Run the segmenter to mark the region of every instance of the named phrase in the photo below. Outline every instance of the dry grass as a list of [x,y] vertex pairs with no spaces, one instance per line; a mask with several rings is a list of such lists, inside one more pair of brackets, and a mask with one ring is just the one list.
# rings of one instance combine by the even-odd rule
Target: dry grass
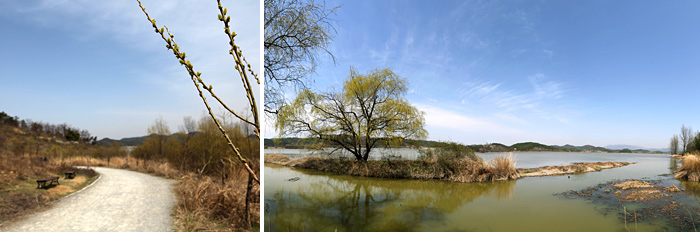
[[638,188],[653,188],[654,186],[649,183],[645,181],[637,180],[633,180],[629,181],[625,181],[613,184],[611,185],[615,188],[625,190],[633,188],[637,189]]
[[518,174],[516,168],[516,163],[514,158],[511,154],[506,156],[501,156],[494,158],[491,162],[491,173],[498,179],[514,179],[518,177]]
[[626,162],[608,161],[606,162],[598,162],[576,163],[570,165],[558,166],[547,166],[535,168],[524,168],[518,169],[518,171],[522,177],[545,176],[561,175],[582,173],[587,172],[599,171],[605,169],[614,168],[636,163],[637,162]]
[[264,160],[266,161],[264,162],[277,164],[284,165],[290,161],[291,160],[289,157],[272,153],[274,154],[264,154]]
[[[53,201],[69,193],[76,191],[84,186],[87,178],[93,177],[97,174],[91,169],[74,169],[70,163],[60,162],[60,160],[52,159],[46,161],[28,156],[18,156],[3,154],[0,157],[0,223],[44,207],[48,205]],[[53,186],[47,190],[43,189],[37,189],[36,180],[46,178],[52,176],[61,176],[60,185]],[[74,170],[78,176],[72,180],[63,180],[63,173],[69,170]]]
[[[249,227],[246,223],[245,201],[247,182],[243,177],[248,177],[247,172],[240,168],[236,169],[228,175],[234,178],[228,178],[225,184],[221,184],[221,179],[210,177],[205,175],[201,176],[191,172],[185,173],[180,172],[167,162],[130,158],[127,164],[126,159],[117,157],[110,160],[110,167],[128,169],[179,180],[174,191],[178,200],[175,212],[175,225],[178,231],[244,231]],[[252,226],[259,224],[259,211],[260,207],[259,194],[259,185],[255,184],[251,194],[250,216]],[[93,164],[106,165],[106,161],[94,159]]]
[[675,174],[675,178],[678,179],[697,182],[700,181],[700,157],[698,152],[696,152],[682,157],[682,164]]
[[[190,173],[182,178],[176,188],[178,199],[178,206],[176,212],[176,226],[179,231],[222,230],[237,230],[244,231],[243,227],[247,229],[245,209],[246,180],[232,179],[228,180],[225,185],[207,176],[200,176]],[[259,197],[255,197],[256,201],[251,205],[250,217],[253,224],[259,224]],[[256,184],[251,195],[259,196],[259,188]]]
[[391,178],[420,179],[436,179],[460,182],[481,182],[513,179],[517,179],[518,175],[516,170],[514,161],[512,157],[499,157],[491,165],[469,158],[436,161],[431,159],[421,160],[372,160],[364,162],[346,159],[334,158],[305,157],[291,160],[287,157],[274,154],[265,154],[265,162],[279,164],[288,166],[318,170],[328,172],[357,176]]
[[[174,192],[179,201],[175,211],[175,223],[178,231],[242,231],[249,227],[245,223],[245,202],[247,179],[234,177],[247,177],[247,173],[241,170],[232,172],[223,186],[220,179],[188,173],[183,174],[166,162],[152,161],[130,158],[128,164],[126,158],[116,157],[110,159],[109,166],[105,160],[88,157],[68,157],[64,159],[53,159],[48,162],[32,161],[28,157],[0,156],[0,222],[16,217],[22,214],[47,205],[53,200],[70,192],[62,184],[46,190],[19,191],[11,190],[9,186],[30,183],[36,189],[34,180],[51,176],[63,176],[63,171],[74,170],[78,176],[74,180],[84,179],[83,175],[89,178],[98,174],[92,169],[76,169],[72,166],[97,166],[127,169],[179,180]],[[253,226],[259,225],[259,185],[255,185],[251,194],[250,216]],[[64,180],[60,182],[65,185]]]

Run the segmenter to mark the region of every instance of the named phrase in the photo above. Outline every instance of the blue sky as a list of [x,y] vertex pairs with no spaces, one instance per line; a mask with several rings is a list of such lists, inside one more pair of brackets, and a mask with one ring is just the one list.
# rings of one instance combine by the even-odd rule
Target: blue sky
[[[340,86],[352,66],[363,73],[376,68],[391,68],[399,75],[408,79],[410,84],[409,101],[425,112],[429,139],[458,141],[469,144],[498,142],[508,144],[530,141],[552,144],[597,145],[629,144],[650,148],[666,148],[670,137],[678,132],[681,124],[700,128],[700,109],[694,106],[700,85],[700,45],[700,3],[693,1],[660,2],[656,1],[348,1],[328,1],[329,5],[342,5],[335,15],[337,35],[330,48],[338,61],[335,65],[324,55],[315,76],[314,89],[325,89],[329,86]],[[265,137],[274,137],[275,131],[268,126]]]
[[[1,1],[0,6],[0,43],[2,47],[0,85],[0,110],[21,118],[58,124],[65,123],[89,131],[100,139],[106,137],[115,138],[143,136],[155,119],[162,116],[175,132],[185,115],[198,119],[204,115],[205,109],[185,69],[179,65],[171,51],[166,50],[164,41],[155,33],[135,0],[123,1],[92,1],[86,0],[64,1],[45,0],[41,1]],[[232,57],[227,53],[230,48],[221,22],[217,20],[218,9],[215,1],[161,1],[143,0],[144,7],[160,26],[167,25],[173,33],[178,44],[199,71],[203,73],[203,79],[214,86],[214,91],[235,109],[242,110],[246,107],[245,94],[233,65]],[[237,44],[242,47],[244,54],[257,73],[261,70],[260,27],[260,2],[254,0],[226,1],[222,2],[232,17],[233,30],[237,32]]]

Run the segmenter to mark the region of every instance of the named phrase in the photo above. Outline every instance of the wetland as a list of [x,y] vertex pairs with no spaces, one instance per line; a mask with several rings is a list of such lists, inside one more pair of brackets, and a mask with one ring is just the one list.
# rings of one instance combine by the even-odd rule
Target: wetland
[[[516,168],[529,168],[568,165],[579,162],[637,162],[630,165],[581,174],[537,177],[530,177],[514,180],[479,183],[459,183],[443,181],[359,177],[284,166],[273,164],[265,164],[265,229],[272,231],[314,231],[318,230],[357,231],[591,231],[682,231],[693,228],[700,217],[698,209],[698,188],[691,183],[675,180],[672,173],[678,166],[676,159],[664,154],[563,153],[557,152],[515,152]],[[640,180],[650,183],[660,194],[669,196],[656,198],[651,201],[627,201],[618,198],[612,185],[627,180]],[[503,154],[490,153],[476,154],[486,161]],[[310,154],[301,151],[288,151],[302,157]],[[397,153],[410,157],[412,151],[407,149]],[[676,186],[680,191],[665,191],[669,186]],[[266,153],[280,153],[266,149]],[[662,213],[670,208],[673,213]]]

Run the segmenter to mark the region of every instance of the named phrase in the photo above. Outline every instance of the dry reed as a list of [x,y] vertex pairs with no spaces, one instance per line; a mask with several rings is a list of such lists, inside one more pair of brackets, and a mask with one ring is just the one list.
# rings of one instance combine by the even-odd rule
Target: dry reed
[[380,160],[360,161],[338,158],[330,158],[308,157],[290,160],[288,157],[275,154],[265,154],[265,162],[278,164],[288,166],[318,170],[328,172],[357,176],[391,178],[422,179],[436,179],[453,181],[458,182],[480,182],[515,179],[519,177],[515,168],[515,162],[512,156],[508,157],[499,157],[493,161],[491,165],[482,161],[474,160],[470,158],[465,158],[436,161],[432,159],[418,160]]
[[675,174],[675,178],[678,179],[697,182],[700,181],[700,156],[697,152],[692,154],[688,155],[682,157],[682,164]]

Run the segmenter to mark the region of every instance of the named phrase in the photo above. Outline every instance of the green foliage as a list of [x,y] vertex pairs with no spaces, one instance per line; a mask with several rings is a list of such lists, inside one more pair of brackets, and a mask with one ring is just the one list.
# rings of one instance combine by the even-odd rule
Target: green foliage
[[12,126],[16,127],[19,126],[19,118],[16,116],[13,117],[9,115],[3,111],[4,112],[0,112],[0,124],[3,124]]
[[516,148],[513,150],[518,151],[552,151],[557,150],[554,148],[543,144],[532,142],[527,142],[523,143],[518,143],[511,145],[512,148]]
[[65,135],[65,139],[69,141],[78,141],[80,138],[80,133],[74,130],[69,130],[67,134]]
[[280,136],[305,134],[346,150],[353,154],[357,160],[367,161],[371,149],[377,147],[389,147],[400,143],[407,138],[427,138],[427,131],[423,128],[425,123],[423,113],[409,103],[404,97],[408,89],[408,82],[394,73],[390,69],[374,70],[365,75],[359,73],[351,68],[350,75],[344,80],[343,92],[313,92],[307,89],[300,92],[296,99],[290,105],[284,106],[280,112],[275,126],[280,132]]

